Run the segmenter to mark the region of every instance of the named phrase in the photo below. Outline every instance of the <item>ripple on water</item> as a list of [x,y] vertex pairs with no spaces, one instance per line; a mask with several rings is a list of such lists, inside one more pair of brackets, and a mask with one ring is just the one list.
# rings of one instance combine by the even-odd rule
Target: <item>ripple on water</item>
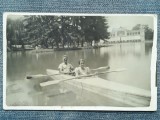
[[18,80],[16,81],[7,83],[6,90],[6,99],[7,97],[6,102],[7,106],[25,106],[32,105],[32,103],[33,103],[31,98],[30,98],[28,94],[29,90],[29,88],[27,88],[27,86],[25,82],[22,82],[22,80]]

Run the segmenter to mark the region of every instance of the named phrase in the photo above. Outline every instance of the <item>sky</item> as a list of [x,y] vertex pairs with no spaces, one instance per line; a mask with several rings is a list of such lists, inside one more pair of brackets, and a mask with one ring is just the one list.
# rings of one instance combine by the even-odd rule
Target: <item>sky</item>
[[15,20],[23,18],[23,16],[21,15],[8,15],[7,17],[13,20]]
[[117,28],[122,27],[126,28],[130,30],[136,25],[138,24],[147,25],[151,28],[153,29],[154,27],[154,21],[153,17],[149,16],[108,16],[107,19],[108,19],[108,23],[109,27],[108,31],[111,32],[113,28]]

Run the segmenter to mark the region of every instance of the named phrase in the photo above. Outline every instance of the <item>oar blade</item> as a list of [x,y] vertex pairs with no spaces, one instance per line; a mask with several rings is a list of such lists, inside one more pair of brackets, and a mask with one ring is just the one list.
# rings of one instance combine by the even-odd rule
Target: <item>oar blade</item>
[[103,66],[105,67],[101,67],[94,69],[90,69],[93,70],[98,70],[105,69],[109,69],[111,67],[107,66]]
[[26,76],[26,79],[32,79],[34,77],[30,76]]
[[[119,68],[121,69],[112,70],[106,71],[104,73],[109,73],[120,72],[128,70],[125,68]],[[102,72],[102,73],[103,73],[103,72]]]
[[47,75],[39,74],[35,75],[29,75],[25,77],[27,80],[31,80],[38,81],[36,80],[40,81],[49,79],[51,78]]
[[54,81],[49,81],[41,83],[40,84],[41,87],[43,87],[51,85],[57,84],[61,81],[56,80]]
[[109,69],[111,67],[107,66],[103,66],[105,67],[100,67],[97,69]]

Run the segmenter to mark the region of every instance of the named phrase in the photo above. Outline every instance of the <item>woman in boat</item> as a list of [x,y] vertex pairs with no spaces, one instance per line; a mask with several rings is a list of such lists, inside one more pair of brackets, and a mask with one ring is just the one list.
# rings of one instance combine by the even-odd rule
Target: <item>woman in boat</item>
[[85,67],[85,60],[84,59],[80,59],[79,62],[79,67],[75,68],[75,74],[77,77],[83,75],[89,75],[90,74],[90,70],[89,67]]
[[68,56],[64,55],[63,57],[63,61],[59,66],[58,68],[60,73],[65,74],[73,74],[73,71],[74,69],[72,65],[68,63]]

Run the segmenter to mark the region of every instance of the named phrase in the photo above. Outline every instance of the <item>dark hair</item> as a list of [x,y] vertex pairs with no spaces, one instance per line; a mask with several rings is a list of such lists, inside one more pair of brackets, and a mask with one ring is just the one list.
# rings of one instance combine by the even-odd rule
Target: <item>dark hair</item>
[[81,61],[86,61],[84,59],[80,59],[78,62],[79,66],[80,64]]
[[68,56],[67,55],[63,55],[63,61],[65,58],[68,59]]

